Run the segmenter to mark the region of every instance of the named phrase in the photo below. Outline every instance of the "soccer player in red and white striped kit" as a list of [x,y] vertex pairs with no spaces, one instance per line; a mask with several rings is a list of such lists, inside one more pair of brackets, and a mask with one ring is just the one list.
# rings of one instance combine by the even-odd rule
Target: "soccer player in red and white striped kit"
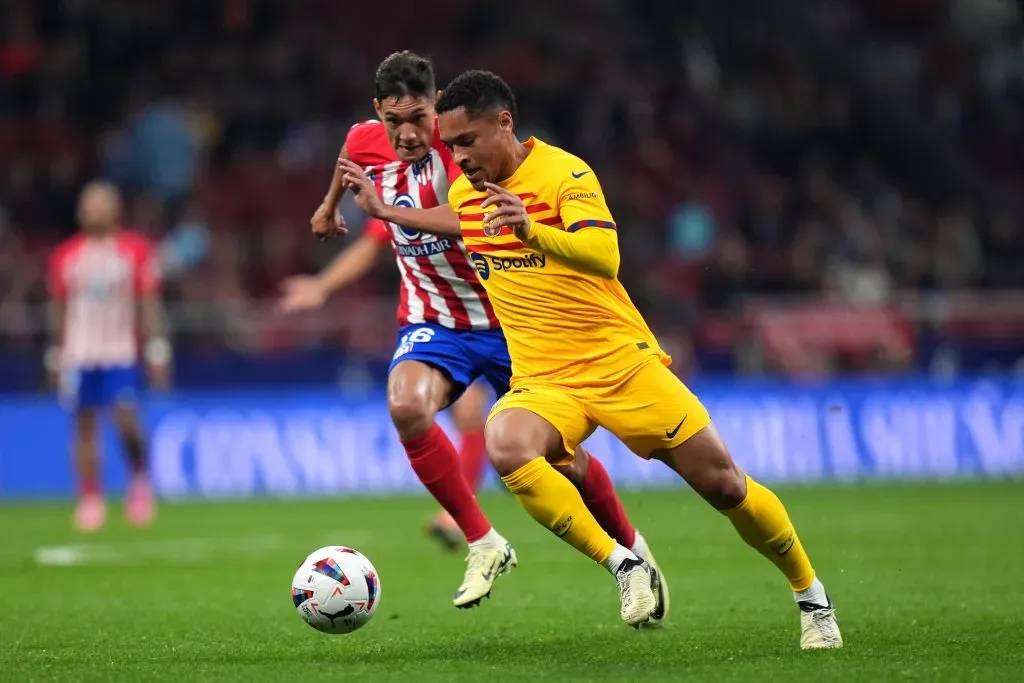
[[48,274],[56,339],[46,355],[48,370],[57,376],[61,402],[74,416],[73,456],[78,475],[79,497],[74,519],[80,531],[94,531],[106,522],[106,508],[100,480],[99,421],[103,410],[111,409],[131,473],[125,499],[125,514],[131,525],[148,526],[155,513],[155,501],[147,470],[147,446],[136,405],[144,382],[139,367],[139,331],[144,335],[144,358],[151,382],[166,383],[172,348],[163,333],[160,299],[160,279],[155,253],[147,238],[122,228],[120,195],[114,185],[96,180],[82,189],[78,206],[79,233],[59,245],[52,255]]
[[[473,425],[480,431],[465,439],[473,447],[461,455],[435,421],[436,413],[451,405],[479,379],[486,379],[500,398],[508,389],[512,371],[504,336],[462,241],[425,234],[396,224],[370,223],[364,234],[317,277],[286,280],[283,304],[287,311],[319,306],[325,298],[369,270],[382,245],[391,244],[402,280],[398,319],[400,329],[389,372],[387,392],[390,413],[412,466],[418,477],[457,525],[469,546],[466,574],[452,601],[458,607],[472,607],[490,593],[494,579],[517,563],[511,545],[492,526],[473,495],[480,478],[462,474],[482,471],[483,420]],[[376,70],[374,106],[379,119],[353,125],[343,146],[330,189],[311,221],[314,233],[322,239],[348,233],[336,209],[345,190],[344,163],[355,163],[369,176],[384,203],[425,209],[446,203],[449,185],[461,172],[440,140],[433,106],[437,94],[432,66],[426,59],[405,50],[388,56]],[[611,536],[647,559],[652,557],[646,543],[630,522],[602,463],[580,448],[572,465],[561,470],[579,489],[590,511]]]

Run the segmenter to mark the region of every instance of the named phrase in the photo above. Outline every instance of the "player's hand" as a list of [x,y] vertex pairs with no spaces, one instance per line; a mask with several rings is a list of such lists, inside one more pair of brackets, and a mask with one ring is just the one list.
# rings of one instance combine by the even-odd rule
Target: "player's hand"
[[158,363],[160,364],[148,363],[147,368],[148,388],[158,391],[162,391],[166,390],[170,387],[171,367],[169,363]]
[[339,159],[338,165],[344,172],[343,180],[345,187],[353,193],[357,206],[369,216],[382,219],[385,206],[373,183],[359,165],[347,159]]
[[327,293],[318,278],[314,276],[298,276],[288,278],[281,283],[282,296],[278,304],[278,309],[285,313],[292,313],[321,308],[327,298]]
[[328,202],[324,202],[316,210],[310,221],[313,234],[323,240],[346,235],[348,231],[344,218],[337,213],[334,206],[331,206]]
[[[484,233],[489,236],[496,236],[504,226],[510,227],[519,239],[525,241],[529,235],[531,223],[526,206],[518,196],[493,183],[485,183],[488,195],[481,206],[485,214],[485,219],[483,225]],[[495,207],[492,211],[487,211],[491,207]]]

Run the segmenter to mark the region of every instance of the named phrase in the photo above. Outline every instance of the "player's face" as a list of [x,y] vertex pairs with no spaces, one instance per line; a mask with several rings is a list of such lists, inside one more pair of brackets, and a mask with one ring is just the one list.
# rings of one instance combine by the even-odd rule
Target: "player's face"
[[385,126],[390,141],[398,157],[403,161],[412,162],[418,161],[428,154],[433,141],[435,114],[433,101],[428,98],[416,98],[409,96],[374,101],[376,111]]
[[475,189],[483,192],[485,182],[498,182],[506,178],[506,170],[510,168],[512,154],[508,141],[514,140],[511,115],[506,111],[486,112],[476,115],[468,115],[463,107],[439,115],[438,119],[441,138],[453,153],[454,160]]
[[80,226],[87,232],[95,234],[101,234],[109,232],[116,228],[120,220],[121,205],[119,196],[113,188],[103,185],[94,185],[86,188],[81,195],[78,206],[77,215]]

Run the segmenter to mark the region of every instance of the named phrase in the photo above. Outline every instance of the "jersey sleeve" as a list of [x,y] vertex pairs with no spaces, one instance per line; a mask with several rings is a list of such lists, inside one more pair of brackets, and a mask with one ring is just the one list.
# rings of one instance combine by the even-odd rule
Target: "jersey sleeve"
[[369,157],[372,153],[371,139],[374,133],[379,133],[380,121],[371,120],[358,123],[352,126],[347,133],[344,145],[349,159],[360,166],[366,165],[370,161]]
[[587,228],[600,228],[616,230],[616,225],[606,203],[603,191],[595,174],[588,166],[579,161],[578,167],[568,166],[565,172],[566,177],[559,188],[558,201],[558,213],[566,232],[574,232]]
[[365,234],[376,242],[381,243],[390,243],[391,239],[391,232],[387,225],[382,220],[375,218],[369,218],[364,227]]

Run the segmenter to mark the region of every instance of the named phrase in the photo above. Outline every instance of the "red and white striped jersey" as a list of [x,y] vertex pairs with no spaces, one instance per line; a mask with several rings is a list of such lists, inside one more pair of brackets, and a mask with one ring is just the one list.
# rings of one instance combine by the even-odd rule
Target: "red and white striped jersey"
[[113,367],[134,365],[138,358],[138,302],[140,297],[158,291],[160,280],[154,251],[149,241],[140,235],[125,231],[107,237],[74,236],[58,246],[51,258],[49,276],[51,296],[65,302],[64,337],[61,341],[60,359],[62,367]]
[[[369,234],[378,240],[390,242],[395,252],[402,282],[398,315],[398,324],[435,323],[454,330],[481,330],[498,328],[498,323],[484,289],[480,283],[462,240],[436,236],[409,229],[396,224],[372,220],[368,226]],[[431,150],[420,162],[411,163],[400,160],[389,142],[384,125],[378,121],[370,121],[352,126],[345,143],[349,158],[364,168],[385,203],[397,206],[430,208],[447,203],[448,185],[461,173],[441,140],[436,125]]]

